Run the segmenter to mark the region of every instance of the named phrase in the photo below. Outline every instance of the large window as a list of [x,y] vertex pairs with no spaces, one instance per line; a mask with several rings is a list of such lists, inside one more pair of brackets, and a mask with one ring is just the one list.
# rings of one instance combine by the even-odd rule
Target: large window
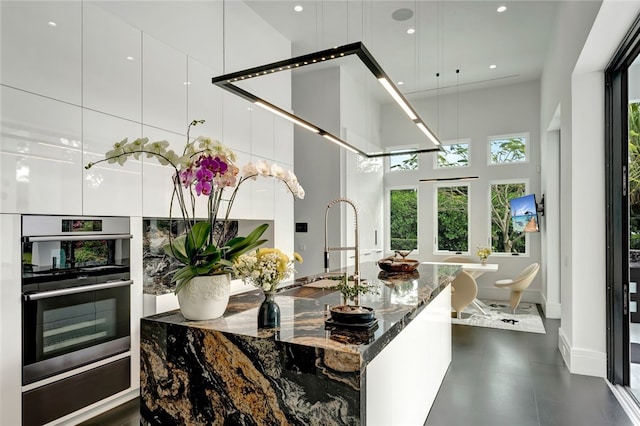
[[469,165],[469,140],[461,140],[454,143],[445,143],[441,146],[443,151],[439,151],[435,159],[436,165],[435,163],[436,168],[464,167]]
[[456,186],[441,186],[437,187],[437,227],[436,250],[450,252],[468,252],[469,248],[469,196],[468,185],[460,185]]
[[520,163],[527,162],[528,148],[527,150],[528,138],[528,134],[515,134],[513,135],[507,135],[490,137],[488,141],[489,153],[489,164],[494,165]]
[[413,250],[418,248],[418,229],[417,224],[418,218],[417,201],[417,191],[414,187],[413,189],[398,189],[390,190],[390,248],[392,251],[397,250]]
[[511,218],[509,200],[526,194],[526,182],[520,181],[492,183],[490,192],[491,202],[491,223],[492,251],[495,253],[526,253],[526,242],[525,233],[514,231]]

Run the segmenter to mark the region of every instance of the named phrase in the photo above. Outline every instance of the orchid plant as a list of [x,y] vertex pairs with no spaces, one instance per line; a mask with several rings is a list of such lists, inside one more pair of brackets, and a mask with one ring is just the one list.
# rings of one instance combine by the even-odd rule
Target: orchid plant
[[279,283],[286,279],[289,275],[295,272],[293,265],[295,261],[302,263],[304,259],[297,253],[293,253],[293,257],[290,258],[280,250],[276,248],[262,248],[249,253],[244,254],[235,259],[233,268],[235,276],[242,279],[247,284],[252,284],[266,292],[270,292],[275,291]]
[[[169,243],[163,247],[166,254],[184,265],[174,275],[171,281],[176,283],[175,294],[194,277],[227,273],[233,272],[233,261],[243,254],[258,247],[266,241],[260,238],[267,228],[268,224],[261,225],[245,237],[236,237],[226,242],[220,240],[225,233],[221,233],[219,239],[215,239],[213,229],[217,221],[227,222],[237,193],[241,185],[249,179],[255,180],[259,177],[273,177],[283,182],[294,197],[304,199],[305,192],[293,172],[263,160],[245,165],[239,177],[240,170],[236,165],[236,154],[219,141],[201,136],[192,140],[190,134],[192,127],[202,124],[205,120],[194,120],[188,126],[186,143],[181,154],[176,153],[165,140],[149,142],[148,138],[138,138],[131,142],[126,138],[114,144],[113,149],[107,152],[104,159],[88,163],[84,168],[89,169],[103,162],[122,165],[130,158],[139,159],[143,154],[148,158],[155,158],[162,164],[172,168],[172,194],[170,212],[173,211],[174,201],[178,204],[187,233],[176,238],[170,238]],[[196,217],[196,197],[207,197],[207,221],[199,221]]]

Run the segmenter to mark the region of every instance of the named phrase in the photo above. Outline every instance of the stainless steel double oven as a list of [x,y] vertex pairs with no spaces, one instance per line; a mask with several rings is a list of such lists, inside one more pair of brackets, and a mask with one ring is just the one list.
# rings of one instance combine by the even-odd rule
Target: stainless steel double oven
[[129,217],[80,217],[24,215],[22,219],[22,299],[23,415],[23,424],[41,424],[56,419],[130,387],[130,285],[130,242]]

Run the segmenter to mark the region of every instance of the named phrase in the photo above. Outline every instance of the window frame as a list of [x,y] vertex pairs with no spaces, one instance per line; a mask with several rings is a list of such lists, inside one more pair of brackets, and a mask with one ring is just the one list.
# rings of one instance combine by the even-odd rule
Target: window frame
[[403,185],[401,186],[396,186],[387,188],[386,195],[386,205],[387,220],[385,220],[385,225],[387,238],[385,243],[386,247],[385,248],[386,252],[392,253],[391,244],[392,237],[391,234],[391,191],[408,190],[414,190],[416,194],[416,248],[411,252],[418,255],[420,251],[420,237],[419,239],[420,231],[420,205],[419,201],[420,197],[419,194],[420,190],[417,185]]
[[[491,135],[487,137],[487,142],[486,146],[487,152],[487,166],[504,166],[526,164],[530,162],[530,152],[531,148],[530,132],[520,132],[516,133],[497,135]],[[491,142],[496,140],[507,139],[512,139],[515,138],[525,138],[525,157],[523,161],[512,162],[504,163],[494,163],[490,160],[492,159],[491,152]]]
[[[438,183],[434,184],[433,199],[434,212],[433,217],[433,227],[434,231],[433,240],[433,255],[451,255],[456,254],[469,256],[472,251],[471,246],[471,226],[470,222],[471,192],[471,184],[468,182],[453,182],[451,183]],[[438,229],[438,193],[440,188],[447,187],[461,187],[463,186],[467,187],[467,251],[453,251],[439,250]]]
[[386,152],[388,153],[396,151],[407,151],[411,155],[416,156],[417,164],[415,169],[407,170],[391,170],[391,161],[392,157],[387,157],[385,160],[385,172],[390,173],[403,173],[414,172],[419,171],[420,167],[420,159],[418,155],[414,153],[413,154],[409,151],[418,149],[418,145],[398,145],[400,146],[387,147]]
[[492,252],[491,256],[502,257],[531,257],[530,233],[525,233],[525,251],[517,254],[517,256],[511,253],[503,252],[497,252],[493,251],[492,230],[492,186],[503,184],[520,184],[524,183],[525,187],[523,196],[530,193],[530,178],[513,178],[511,179],[506,179],[490,180],[488,183],[487,193],[488,207],[489,232],[488,245],[492,248]]
[[471,138],[461,138],[463,139],[450,140],[442,142],[441,146],[448,146],[466,143],[468,147],[468,163],[465,165],[454,166],[448,167],[442,167],[438,165],[438,157],[437,152],[434,156],[433,161],[433,169],[435,170],[462,169],[466,168],[471,167],[472,159],[472,153]]

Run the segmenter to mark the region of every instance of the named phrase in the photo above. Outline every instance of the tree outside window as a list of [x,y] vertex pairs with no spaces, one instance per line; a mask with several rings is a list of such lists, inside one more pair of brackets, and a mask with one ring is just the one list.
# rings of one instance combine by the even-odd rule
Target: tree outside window
[[629,134],[628,139],[628,157],[629,215],[630,249],[636,250],[640,250],[640,103],[631,103],[628,107],[628,130]]
[[436,163],[436,168],[463,167],[469,165],[469,142],[462,142],[446,145],[442,145],[443,150],[438,152]]
[[468,226],[469,222],[468,209],[468,185],[460,186],[442,186],[437,188],[437,251],[467,252],[469,249]]
[[[409,154],[400,154],[394,155],[389,157],[389,171],[401,171],[418,170],[418,156],[414,153]],[[392,152],[390,153],[406,151],[404,148],[400,150],[392,150],[388,152]]]
[[401,189],[399,190],[390,190],[390,248],[392,251],[399,250],[412,250],[417,249],[418,245],[417,222],[418,215],[417,206],[417,189]]
[[526,182],[514,182],[512,183],[499,183],[491,185],[491,221],[492,251],[496,253],[524,253],[526,250],[526,244],[525,233],[515,232],[513,229],[509,200],[518,197],[525,195],[526,187]]
[[502,164],[521,163],[527,161],[527,154],[526,149],[527,139],[527,135],[514,135],[512,136],[489,138],[489,160],[490,164]]

